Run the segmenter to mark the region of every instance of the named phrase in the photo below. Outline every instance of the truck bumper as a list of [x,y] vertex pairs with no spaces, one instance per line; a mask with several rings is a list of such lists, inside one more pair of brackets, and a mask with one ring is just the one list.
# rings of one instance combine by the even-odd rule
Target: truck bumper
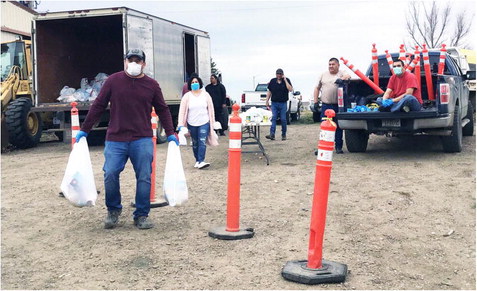
[[[438,130],[442,130],[447,131],[452,126],[453,114],[447,114],[441,116],[430,118],[420,118],[416,119],[408,118],[401,118],[404,116],[396,116],[396,118],[389,118],[364,119],[342,119],[338,117],[338,124],[341,129],[358,130],[365,130],[371,133],[384,132],[391,132],[412,133],[427,132],[430,134],[437,134]],[[391,120],[395,121],[394,124],[400,124],[395,126],[385,124]]]

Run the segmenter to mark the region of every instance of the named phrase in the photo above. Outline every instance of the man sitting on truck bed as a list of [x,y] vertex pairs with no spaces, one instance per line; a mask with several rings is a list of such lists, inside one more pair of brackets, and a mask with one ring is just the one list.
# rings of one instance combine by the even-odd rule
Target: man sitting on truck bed
[[390,79],[386,90],[383,96],[383,100],[390,99],[394,102],[390,109],[391,112],[397,112],[401,110],[405,112],[414,111],[420,111],[423,103],[420,90],[415,75],[409,72],[404,70],[404,62],[401,60],[396,60],[393,64],[394,75]]

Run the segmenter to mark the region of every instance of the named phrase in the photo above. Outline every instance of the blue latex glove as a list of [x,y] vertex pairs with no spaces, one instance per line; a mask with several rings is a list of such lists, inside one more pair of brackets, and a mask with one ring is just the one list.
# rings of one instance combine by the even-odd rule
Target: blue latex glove
[[183,127],[184,126],[179,126],[177,131],[180,132]]
[[167,138],[167,140],[168,142],[173,141],[175,142],[178,147],[179,145],[179,141],[176,135],[174,133],[173,135],[169,135]]
[[76,142],[77,144],[82,137],[87,137],[88,135],[89,134],[83,131],[79,131],[76,136]]
[[393,105],[393,103],[394,103],[392,99],[386,99],[382,101],[382,105],[385,107],[389,107]]

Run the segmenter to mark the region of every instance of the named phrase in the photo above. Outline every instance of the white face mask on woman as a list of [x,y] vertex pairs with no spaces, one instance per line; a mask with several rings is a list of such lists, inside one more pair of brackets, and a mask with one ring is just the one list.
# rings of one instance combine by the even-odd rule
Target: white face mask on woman
[[139,76],[142,72],[142,65],[138,64],[134,62],[131,62],[127,64],[127,69],[126,71],[129,75],[134,76]]

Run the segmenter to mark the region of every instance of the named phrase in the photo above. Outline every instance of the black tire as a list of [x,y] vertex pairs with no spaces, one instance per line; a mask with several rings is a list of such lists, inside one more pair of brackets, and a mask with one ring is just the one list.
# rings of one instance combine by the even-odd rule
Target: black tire
[[313,121],[316,122],[321,122],[321,114],[318,112],[313,112]]
[[157,136],[157,142],[155,143],[160,144],[165,143],[167,140],[167,136],[163,127],[160,121],[158,121]]
[[468,109],[467,114],[465,118],[470,120],[469,121],[462,129],[463,136],[473,136],[474,128],[474,110],[473,106],[469,101],[468,105]]
[[367,148],[368,143],[369,135],[365,130],[345,130],[345,139],[347,148],[349,152],[365,152]]
[[461,152],[462,150],[462,139],[461,112],[460,107],[457,103],[455,106],[456,108],[454,114],[452,130],[451,135],[442,137],[442,141],[444,152],[454,153],[455,152]]
[[291,116],[291,120],[293,121],[297,121],[299,120],[301,116],[300,110],[298,107],[298,111],[296,113],[292,113]]
[[23,149],[34,147],[38,145],[42,134],[42,120],[40,114],[35,112],[31,112],[32,100],[27,97],[22,97],[10,102],[5,113],[6,123],[9,135],[9,139],[11,144],[18,148]]

